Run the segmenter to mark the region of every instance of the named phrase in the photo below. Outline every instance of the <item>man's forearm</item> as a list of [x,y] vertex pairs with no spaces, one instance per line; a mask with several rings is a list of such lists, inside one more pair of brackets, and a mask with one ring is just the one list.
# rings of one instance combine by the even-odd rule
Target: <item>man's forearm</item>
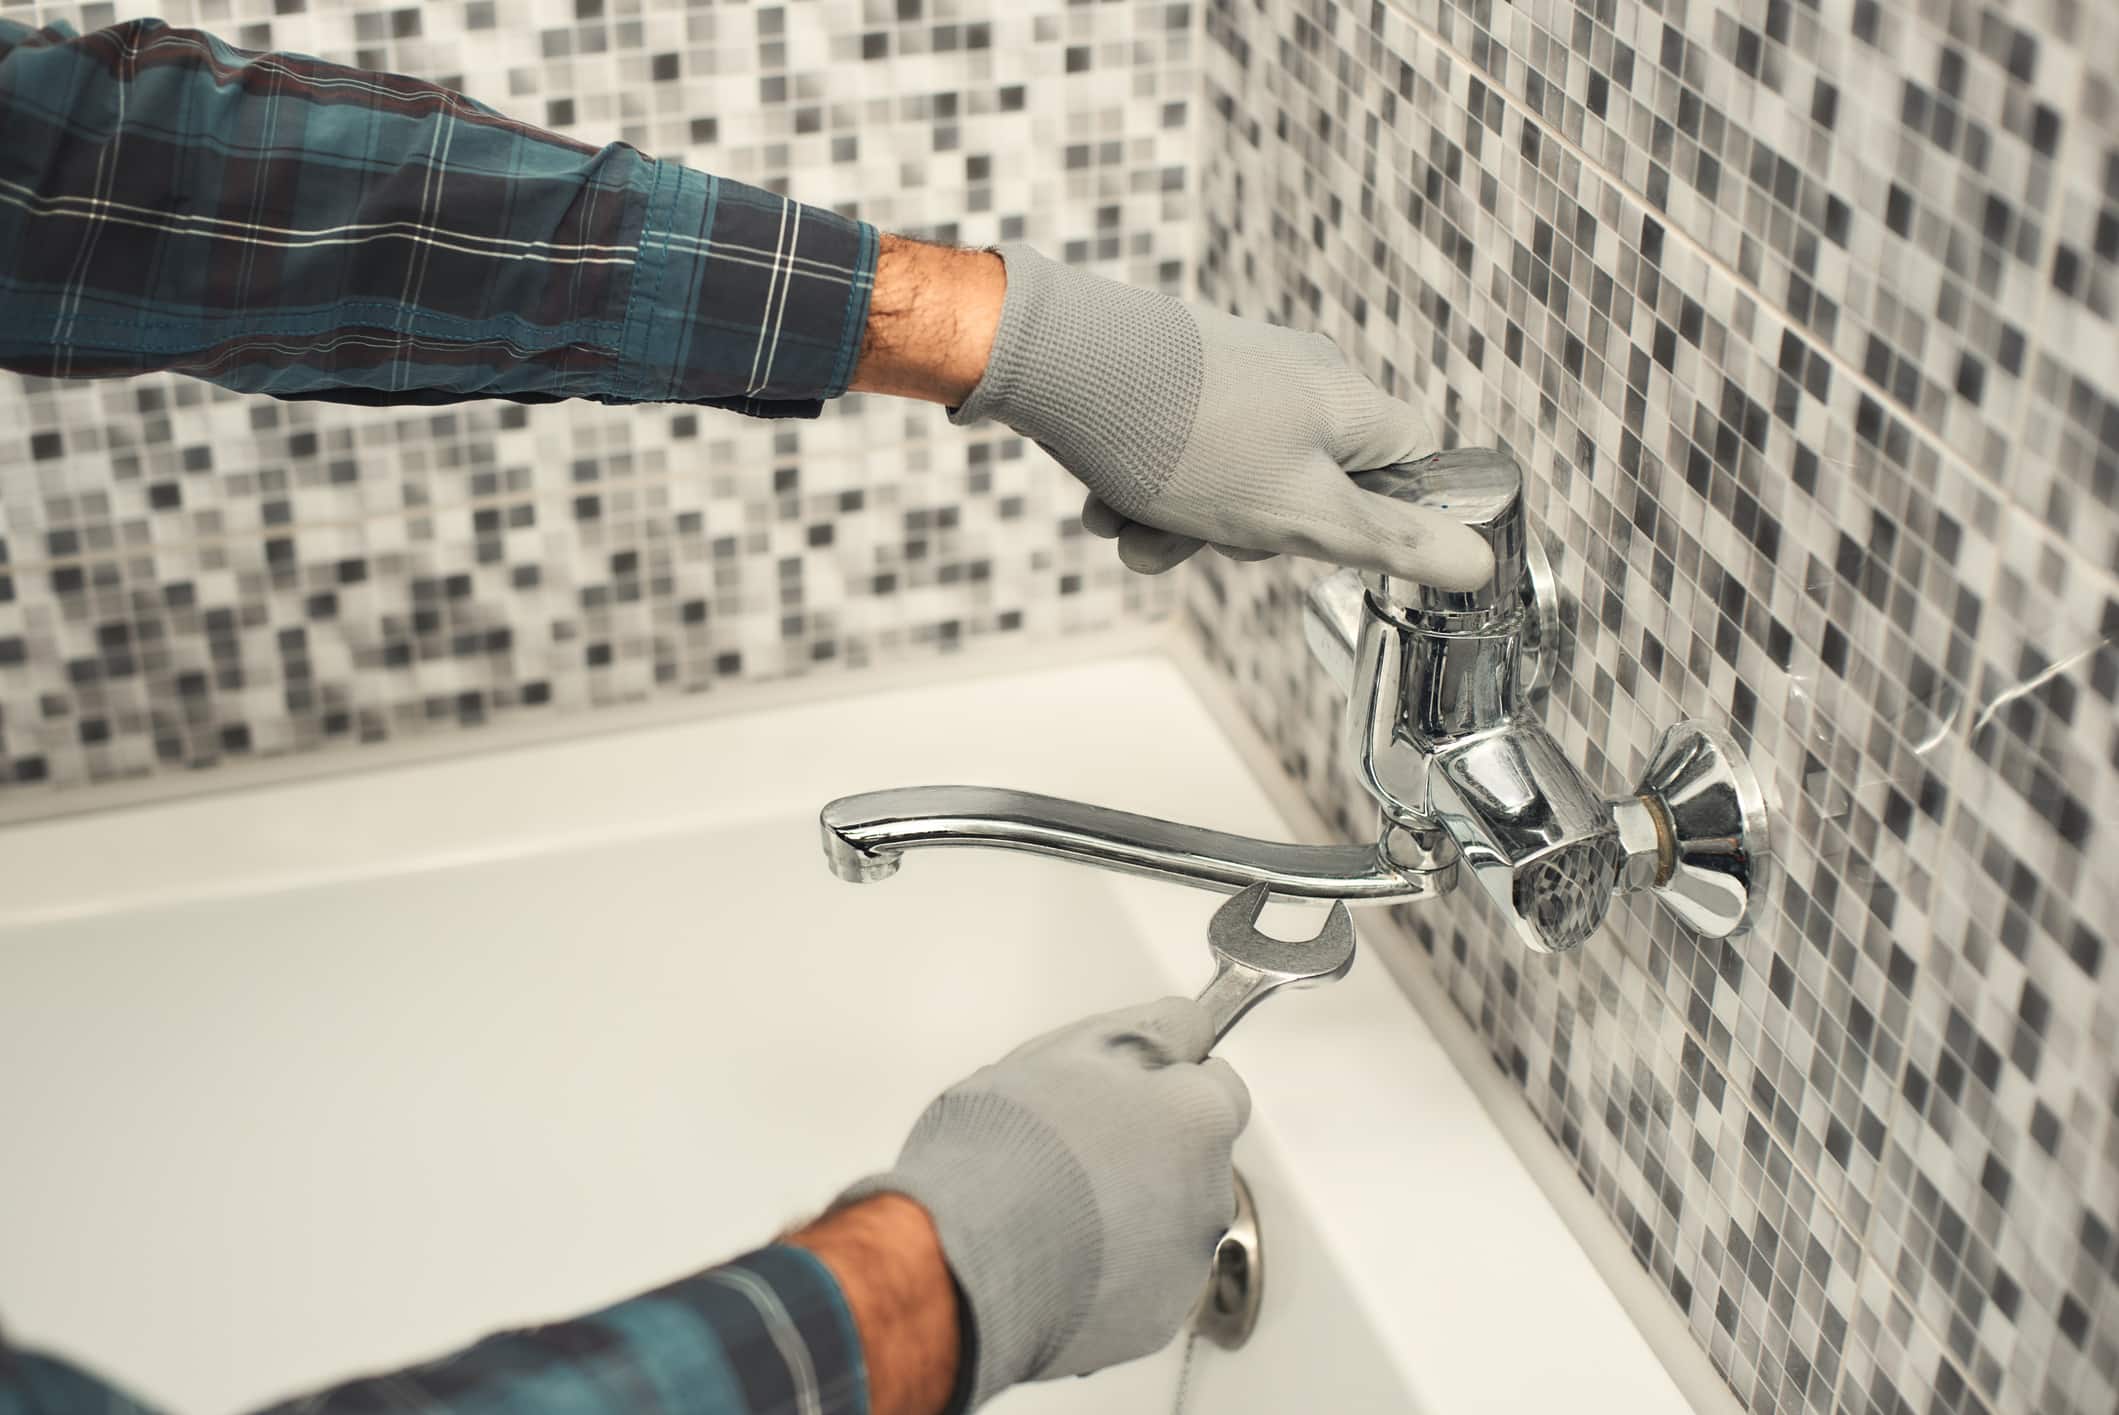
[[867,224],[613,144],[600,149],[517,122],[431,82],[346,68],[297,54],[248,54],[199,31],[138,19],[82,35],[0,19],[0,368],[49,377],[97,377],[172,369],[243,391],[380,404],[427,404],[488,397],[704,403],[769,416],[812,415],[847,386],[862,342],[877,241]]
[[960,1355],[960,1324],[955,1289],[932,1221],[921,1205],[899,1194],[881,1194],[830,1214],[784,1240],[813,1254],[832,1272],[854,1317],[866,1366],[870,1415],[936,1415],[945,1408],[955,1383]]
[[[1000,319],[1007,273],[999,255],[907,240],[736,183],[647,159],[620,144],[600,150],[509,120],[440,87],[400,76],[361,73],[295,54],[247,55],[199,32],[141,20],[81,36],[0,21],[0,197],[0,267],[0,367],[64,378],[175,369],[243,390],[380,403],[446,402],[481,396],[718,402],[752,413],[805,413],[846,387],[960,406],[982,376]],[[225,162],[249,109],[292,103],[310,115],[303,148],[261,156],[257,188],[274,192],[283,219],[267,227],[248,220],[249,186],[217,206],[185,183]],[[361,170],[362,182],[314,181],[317,164]],[[434,132],[452,124],[449,162],[436,161]],[[120,153],[128,165],[110,178],[103,161]]]
[[968,398],[984,371],[1000,319],[1007,278],[1002,261],[994,252],[936,246],[897,236],[883,236],[864,338],[851,389],[959,406]]

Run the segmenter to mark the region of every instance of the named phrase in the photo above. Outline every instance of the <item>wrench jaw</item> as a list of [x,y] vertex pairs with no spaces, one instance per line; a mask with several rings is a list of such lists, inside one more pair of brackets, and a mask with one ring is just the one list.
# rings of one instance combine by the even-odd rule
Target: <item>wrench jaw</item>
[[1328,956],[1338,957],[1340,961],[1332,971],[1321,975],[1299,986],[1315,986],[1344,977],[1353,964],[1356,950],[1356,940],[1349,910],[1343,902],[1336,902],[1329,911],[1326,921],[1312,946]]
[[1215,976],[1198,998],[1213,1018],[1217,1043],[1259,1000],[1281,988],[1314,987],[1345,976],[1355,956],[1355,937],[1350,914],[1343,903],[1335,903],[1316,938],[1298,942],[1275,939],[1256,929],[1256,920],[1270,896],[1267,885],[1247,887],[1218,907],[1210,923],[1207,935],[1218,965]]
[[[1237,892],[1217,907],[1210,921],[1209,930],[1210,941],[1218,947],[1225,938],[1238,944],[1256,933],[1256,921],[1270,897],[1270,888],[1262,883],[1249,886]],[[1335,915],[1344,912],[1343,907],[1333,910]]]
[[1336,980],[1350,968],[1357,944],[1349,910],[1343,902],[1334,903],[1316,937],[1296,942],[1274,938],[1258,929],[1255,922],[1271,896],[1268,885],[1257,884],[1236,893],[1216,909],[1208,928],[1209,945],[1218,956],[1229,956],[1269,973],[1287,975],[1281,985],[1300,986]]

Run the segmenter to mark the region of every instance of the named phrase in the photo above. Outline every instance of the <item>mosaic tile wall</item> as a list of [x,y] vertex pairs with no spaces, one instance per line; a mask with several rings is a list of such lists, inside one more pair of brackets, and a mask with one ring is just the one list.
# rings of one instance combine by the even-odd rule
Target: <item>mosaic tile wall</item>
[[[1431,409],[1450,442],[1507,445],[1522,462],[1568,598],[1572,642],[1545,714],[1559,741],[1612,793],[1631,786],[1659,729],[1688,715],[1730,723],[1786,809],[1785,883],[1762,929],[1730,943],[1697,942],[1640,902],[1573,956],[1529,956],[1469,897],[1404,916],[1425,959],[1745,1404],[1756,1411],[2107,1413],[2119,1395],[2119,761],[2119,11],[2106,0],[2003,5],[1957,0],[1210,0],[1199,290],[1227,308],[1330,333],[1388,387]],[[1337,698],[1307,662],[1296,621],[1308,567],[1204,565],[1188,582],[1188,619],[1287,762],[1352,836],[1374,820],[1336,748]]]
[[[959,432],[928,406],[849,397],[813,424],[763,423],[711,411],[481,404],[403,414],[239,396],[176,377],[62,385],[0,375],[0,806],[32,806],[93,783],[560,713],[826,669],[916,659],[990,636],[1050,637],[1167,612],[1174,588],[1131,576],[1077,525],[1080,491],[1039,452],[1004,434]],[[901,230],[976,243],[1020,238],[1119,278],[1179,291],[1188,281],[1198,13],[1184,4],[1050,0],[455,0],[394,6],[357,0],[182,0],[78,6],[0,1],[0,16],[88,28],[146,14],[207,28],[249,49],[279,48],[443,80],[507,112],[598,142],[617,139]]]

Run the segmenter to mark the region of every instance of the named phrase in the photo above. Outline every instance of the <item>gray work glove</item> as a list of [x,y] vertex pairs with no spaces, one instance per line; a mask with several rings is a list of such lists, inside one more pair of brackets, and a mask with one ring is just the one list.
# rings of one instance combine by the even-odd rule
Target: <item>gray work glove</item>
[[1424,456],[1439,447],[1419,411],[1386,395],[1349,363],[1330,339],[1222,314],[1051,262],[1025,246],[1003,246],[1007,281],[1003,312],[986,371],[966,402],[950,415],[960,424],[992,418],[1040,444],[1091,491],[1081,519],[1091,533],[1118,540],[1123,563],[1146,574],[1167,570],[1210,541],[1240,560],[1285,552],[1397,575],[1451,589],[1475,589],[1492,576],[1492,555],[1478,534],[1445,516],[1363,491],[1346,475]]
[[1231,1147],[1249,1118],[1249,1093],[1225,1060],[1202,1060],[1212,1043],[1211,1021],[1195,1001],[1173,998],[1079,1021],[1027,1043],[948,1090],[919,1118],[892,1172],[862,1181],[840,1198],[841,1205],[882,1192],[904,1193],[927,1209],[971,1312],[976,1365],[970,1405],[975,1407],[1014,1383],[1088,1373],[1156,1351],[1173,1337],[1204,1286],[1214,1248],[1234,1215]]

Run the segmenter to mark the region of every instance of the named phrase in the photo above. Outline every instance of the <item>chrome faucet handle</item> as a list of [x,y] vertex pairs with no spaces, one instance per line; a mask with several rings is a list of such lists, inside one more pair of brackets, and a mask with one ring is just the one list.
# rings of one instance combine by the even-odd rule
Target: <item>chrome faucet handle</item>
[[1522,472],[1513,457],[1500,449],[1468,447],[1447,450],[1410,462],[1356,474],[1352,478],[1365,490],[1447,515],[1482,535],[1495,555],[1495,574],[1486,584],[1472,591],[1453,591],[1382,575],[1364,576],[1366,585],[1381,605],[1403,616],[1449,630],[1504,623],[1520,609],[1527,554]]
[[[1313,658],[1344,697],[1353,691],[1356,654],[1368,590],[1362,572],[1343,568],[1315,581],[1305,593],[1302,630]],[[1526,536],[1524,574],[1518,591],[1523,617],[1516,669],[1518,690],[1530,699],[1548,689],[1553,679],[1562,627],[1559,588],[1541,537],[1534,533]]]
[[1611,804],[1625,858],[1618,883],[1622,893],[1648,889],[1688,927],[1706,937],[1725,937],[1755,923],[1771,878],[1772,856],[1768,808],[1759,781],[1733,738],[1725,729],[1698,721],[1685,721],[1665,730],[1633,795]]

